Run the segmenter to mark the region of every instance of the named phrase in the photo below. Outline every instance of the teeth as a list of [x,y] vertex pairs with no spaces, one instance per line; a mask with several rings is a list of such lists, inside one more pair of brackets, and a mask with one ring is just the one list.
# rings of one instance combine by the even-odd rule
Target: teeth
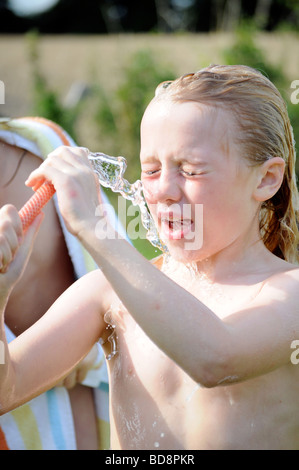
[[170,222],[170,224],[171,228],[175,231],[181,229],[182,225],[183,225],[181,221],[174,221]]
[[176,218],[172,217],[171,218],[167,217],[162,217],[161,219],[162,221],[173,222],[179,222],[177,221],[181,222],[185,220],[189,220],[188,219],[184,219],[180,217]]
[[175,219],[170,219],[164,218],[163,220],[162,218],[162,222],[167,223],[173,230],[179,229],[183,226],[186,226],[191,224],[192,222],[191,220]]

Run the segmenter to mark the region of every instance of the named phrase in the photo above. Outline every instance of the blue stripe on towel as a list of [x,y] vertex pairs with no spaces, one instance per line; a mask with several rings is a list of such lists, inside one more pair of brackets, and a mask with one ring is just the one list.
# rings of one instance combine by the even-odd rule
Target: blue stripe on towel
[[56,395],[55,391],[56,390],[52,389],[46,392],[48,404],[49,416],[50,423],[54,441],[58,450],[66,450],[66,445],[63,433],[63,424],[61,421],[59,410],[59,406]]

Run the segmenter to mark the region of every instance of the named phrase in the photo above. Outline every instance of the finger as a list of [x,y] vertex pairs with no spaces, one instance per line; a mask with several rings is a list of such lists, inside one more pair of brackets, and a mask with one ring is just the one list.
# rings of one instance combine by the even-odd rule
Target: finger
[[21,241],[12,225],[9,221],[6,221],[1,224],[1,247],[7,251],[11,252],[12,257],[17,250],[19,245],[19,240]]
[[0,235],[0,272],[5,273],[8,267],[14,258],[18,250],[19,246],[19,240],[15,232],[11,226],[5,235]]
[[31,173],[28,178],[25,182],[25,185],[32,188],[35,193],[44,183],[48,181],[49,182],[44,176],[39,173],[35,174],[35,172]]
[[0,262],[1,270],[0,272],[5,272],[6,269],[9,264],[12,260],[13,259],[9,244],[6,239],[2,234],[0,237]]
[[86,147],[78,146],[60,146],[48,154],[48,156],[57,155],[57,154],[63,157],[69,154],[72,154],[77,155],[80,157],[87,158],[90,152]]
[[22,240],[22,229],[20,226],[20,222],[19,217],[17,211],[15,207],[10,205],[6,205],[1,209],[0,228],[0,266],[3,273],[6,268],[11,262],[15,255],[18,249],[19,244]]
[[69,172],[71,168],[77,169],[81,173],[86,171],[93,172],[92,166],[88,158],[89,152],[87,149],[77,148],[65,148],[62,153],[52,153],[48,158],[48,162],[49,166],[53,166],[61,169],[62,171]]
[[25,267],[26,266],[32,251],[37,234],[44,217],[44,213],[40,213],[34,220],[27,230],[23,238],[23,241],[19,248],[16,258],[12,261],[11,266],[16,262],[23,267],[22,271],[24,271]]
[[48,168],[53,167],[58,169],[62,172],[69,174],[74,174],[73,169],[76,168],[80,170],[80,172],[85,172],[88,168],[88,172],[93,171],[92,167],[88,159],[89,151],[88,149],[81,147],[59,147],[49,154],[47,159],[35,170],[31,173],[25,183],[27,186],[32,187],[36,191],[44,182],[48,173]]
[[7,204],[0,209],[0,228],[1,232],[4,230],[8,229],[8,226],[11,225],[15,231],[18,237],[21,238],[23,234],[21,221],[19,216],[18,211],[13,205],[9,204]]
[[8,255],[6,260],[8,264],[11,262],[15,255],[19,247],[19,239],[13,227],[11,226],[10,225],[5,234],[6,244],[6,252]]
[[63,175],[64,174],[70,176],[77,176],[79,172],[82,175],[89,172],[92,172],[92,168],[85,163],[80,162],[74,163],[71,158],[69,160],[63,160],[57,156],[53,156],[49,161],[42,165],[31,173],[25,183],[27,186],[31,187],[36,191],[46,180],[52,182],[55,187],[54,177],[57,182],[57,178],[59,174]]
[[51,168],[55,168],[61,170],[59,171],[65,173],[71,170],[71,166],[65,162],[61,160],[57,160],[55,163],[57,157],[53,157],[50,161],[45,162],[32,172],[29,176],[25,182],[25,185],[31,187],[36,191],[45,181],[50,181],[50,175],[55,173],[50,173]]
[[51,165],[57,158],[59,162],[60,161],[64,161],[76,167],[81,167],[81,165],[87,166],[91,168],[91,166],[88,157],[89,153],[90,153],[88,149],[83,147],[59,147],[49,154],[46,161]]
[[48,166],[40,167],[32,172],[29,176],[25,183],[28,186],[32,187],[35,191],[46,181],[50,182],[56,187],[56,183],[62,180],[63,173],[66,173],[65,164],[64,167],[64,171],[62,171],[61,164],[59,169],[55,168],[52,166]]

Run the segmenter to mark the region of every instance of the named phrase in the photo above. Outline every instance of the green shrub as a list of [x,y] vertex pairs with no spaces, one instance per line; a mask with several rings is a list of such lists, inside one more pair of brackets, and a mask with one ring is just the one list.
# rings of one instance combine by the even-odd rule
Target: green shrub
[[98,87],[97,90],[98,108],[96,114],[96,122],[101,133],[113,137],[113,141],[110,141],[110,153],[118,155],[123,155],[127,159],[128,165],[128,175],[131,180],[139,178],[140,174],[139,156],[140,140],[139,135],[142,116],[147,105],[154,95],[154,91],[157,85],[162,81],[175,78],[174,72],[158,62],[150,51],[146,50],[140,50],[134,54],[123,72],[124,75],[121,83],[113,93],[107,95],[107,91]]
[[30,64],[32,69],[32,81],[33,85],[32,94],[32,104],[31,115],[40,116],[51,120],[60,125],[76,140],[75,126],[78,116],[80,110],[79,105],[72,108],[67,108],[62,104],[57,92],[51,89],[40,69],[39,58],[39,36],[37,32],[33,31],[27,34],[27,40]]

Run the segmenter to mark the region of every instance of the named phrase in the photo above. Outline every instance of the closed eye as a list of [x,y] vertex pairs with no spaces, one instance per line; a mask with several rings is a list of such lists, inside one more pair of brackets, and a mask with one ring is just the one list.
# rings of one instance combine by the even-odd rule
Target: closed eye
[[190,171],[181,169],[181,173],[185,176],[190,177],[195,177],[200,176],[204,174],[204,172],[200,171],[196,171],[192,170]]
[[158,168],[157,170],[144,170],[141,172],[145,175],[151,176],[158,172],[159,172]]
[[184,175],[191,176],[196,176],[196,173],[195,173],[191,171],[181,170],[181,171]]

